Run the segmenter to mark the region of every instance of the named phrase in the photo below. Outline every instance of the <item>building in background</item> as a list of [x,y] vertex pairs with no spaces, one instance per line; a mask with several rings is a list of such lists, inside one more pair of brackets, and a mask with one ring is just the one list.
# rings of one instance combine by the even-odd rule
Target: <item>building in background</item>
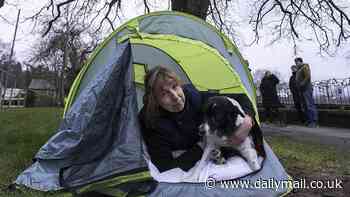
[[54,85],[51,84],[48,80],[42,79],[32,79],[28,88],[28,105],[31,106],[35,107],[44,106],[51,106],[55,105],[56,94],[56,90]]

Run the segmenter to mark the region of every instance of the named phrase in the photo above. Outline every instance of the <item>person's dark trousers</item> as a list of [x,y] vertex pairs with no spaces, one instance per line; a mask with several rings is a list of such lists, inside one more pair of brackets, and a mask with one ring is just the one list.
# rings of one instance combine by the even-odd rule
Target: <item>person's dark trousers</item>
[[309,84],[302,93],[302,94],[304,98],[306,113],[307,120],[308,124],[316,124],[318,120],[318,114],[317,110],[313,97],[313,88],[311,84]]
[[301,123],[305,123],[306,121],[306,119],[303,109],[302,101],[303,97],[302,97],[300,92],[294,92],[293,94],[293,98],[294,106],[297,112],[297,115],[298,119]]
[[300,102],[296,102],[298,103],[294,103],[295,108],[297,112],[298,119],[301,123],[305,123],[306,121],[305,115],[302,109],[302,106]]
[[272,107],[268,106],[265,106],[264,108],[264,112],[266,121],[271,122],[272,122],[272,115],[273,117]]
[[264,107],[265,111],[265,115],[266,121],[273,122],[276,118],[277,116],[278,118],[279,111],[278,107],[272,106],[266,106]]

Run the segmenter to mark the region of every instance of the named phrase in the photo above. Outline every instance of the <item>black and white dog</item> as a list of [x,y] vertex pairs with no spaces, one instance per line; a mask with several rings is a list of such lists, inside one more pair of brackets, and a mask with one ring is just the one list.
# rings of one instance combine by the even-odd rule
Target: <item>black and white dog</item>
[[251,136],[248,136],[241,144],[237,146],[227,143],[227,141],[235,132],[243,122],[246,115],[239,103],[235,100],[231,98],[224,96],[215,96],[210,98],[204,107],[204,119],[203,123],[199,126],[200,133],[204,138],[206,146],[210,145],[215,148],[209,153],[208,157],[217,164],[222,164],[226,162],[226,160],[222,154],[220,148],[223,147],[230,147],[237,151],[241,156],[245,159],[252,170],[256,170],[260,169],[257,153],[254,147],[254,144]]

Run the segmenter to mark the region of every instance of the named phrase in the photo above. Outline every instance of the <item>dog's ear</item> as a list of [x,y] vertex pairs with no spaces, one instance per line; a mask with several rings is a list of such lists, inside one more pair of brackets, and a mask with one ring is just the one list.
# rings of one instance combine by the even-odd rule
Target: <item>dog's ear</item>
[[232,110],[232,115],[234,116],[235,115],[239,115],[244,118],[245,116],[244,112],[243,112],[236,106],[234,106]]
[[243,117],[245,117],[245,113],[242,108],[239,102],[232,98],[228,97],[227,98],[231,103],[233,106],[233,113],[236,113],[242,116]]
[[237,127],[243,123],[245,115],[240,109],[235,106],[234,108],[233,106],[232,113],[233,114],[231,114],[234,120],[235,121],[233,121],[236,127]]
[[217,104],[214,102],[210,103],[209,102],[209,106],[208,110],[209,114],[214,114],[215,111],[217,107]]

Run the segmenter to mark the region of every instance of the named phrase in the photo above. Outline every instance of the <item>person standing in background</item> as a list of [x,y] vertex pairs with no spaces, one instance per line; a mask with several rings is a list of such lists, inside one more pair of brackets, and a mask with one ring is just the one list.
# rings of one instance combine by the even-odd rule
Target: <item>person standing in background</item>
[[302,57],[298,57],[294,60],[297,67],[298,67],[298,71],[296,73],[296,83],[301,95],[305,102],[304,108],[306,117],[307,119],[307,126],[313,128],[317,127],[318,118],[318,114],[316,106],[313,97],[313,88],[311,82],[311,75],[310,68],[309,64],[304,63]]
[[262,79],[260,86],[260,90],[262,97],[262,101],[265,112],[265,117],[268,122],[272,122],[275,116],[276,117],[277,117],[279,112],[278,108],[282,106],[282,105],[279,100],[277,93],[277,87],[276,87],[279,82],[279,79],[273,74],[269,71],[266,71],[264,76]]
[[303,100],[303,98],[297,86],[296,79],[296,74],[298,70],[298,68],[296,65],[292,65],[291,68],[292,74],[289,80],[289,87],[292,94],[294,106],[297,112],[298,120],[302,123],[304,124],[306,120],[305,119],[304,111],[303,110],[303,106],[305,103]]

